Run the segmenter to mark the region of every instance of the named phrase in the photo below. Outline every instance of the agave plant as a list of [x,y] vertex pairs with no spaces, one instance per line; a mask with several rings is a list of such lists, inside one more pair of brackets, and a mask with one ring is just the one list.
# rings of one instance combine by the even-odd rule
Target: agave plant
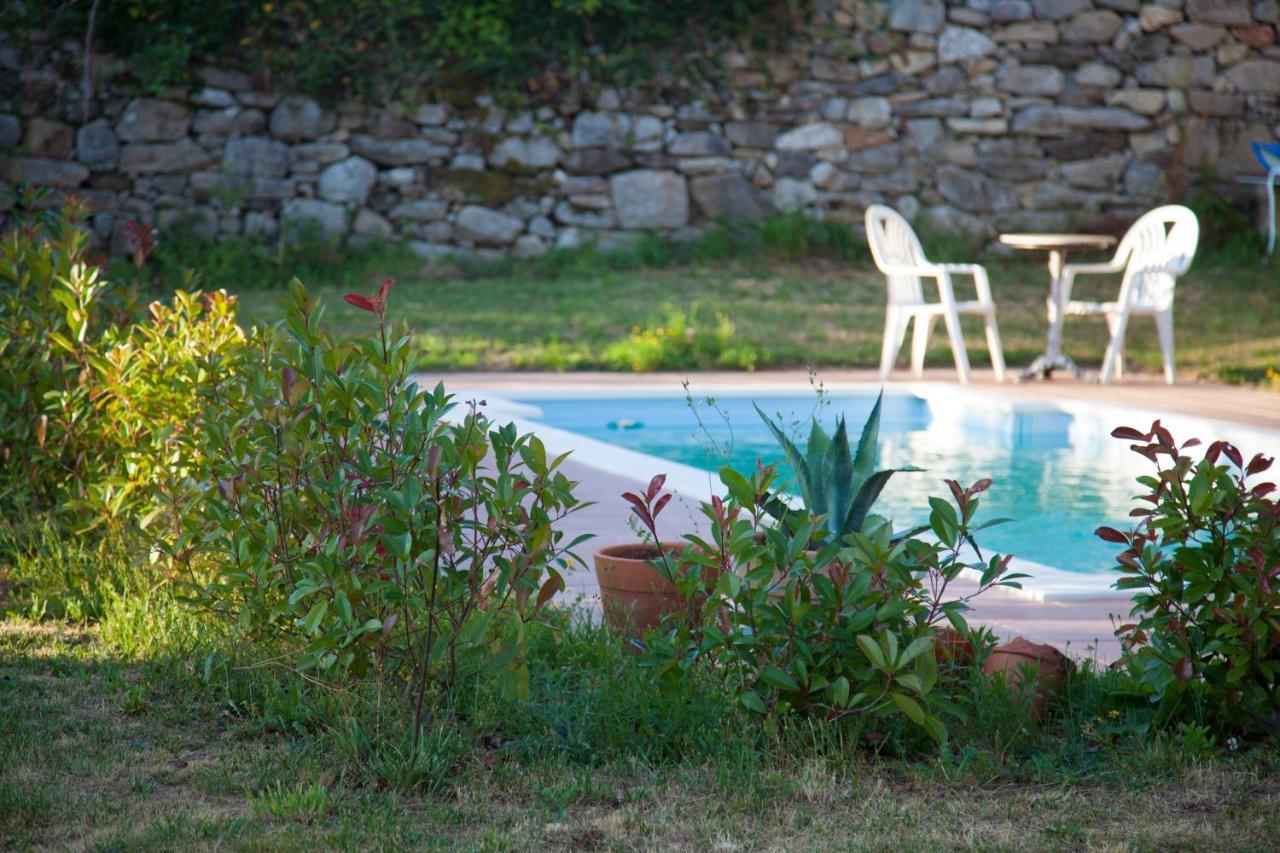
[[[815,416],[812,421],[808,443],[802,451],[788,436],[780,423],[776,423],[757,406],[757,411],[778,442],[795,474],[805,512],[809,515],[821,515],[826,542],[839,541],[849,534],[861,531],[875,502],[894,473],[924,471],[914,465],[875,471],[882,395],[881,391],[862,430],[855,453],[851,451],[845,419],[839,417],[834,435],[828,435]],[[769,513],[780,521],[796,511],[775,495],[765,503]],[[920,529],[899,533],[895,539],[917,534]]]

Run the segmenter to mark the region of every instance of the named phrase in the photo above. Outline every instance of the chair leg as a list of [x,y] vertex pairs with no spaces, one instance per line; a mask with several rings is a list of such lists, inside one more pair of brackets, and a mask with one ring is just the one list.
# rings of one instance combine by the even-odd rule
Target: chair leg
[[970,380],[970,366],[963,338],[962,330],[958,313],[954,309],[944,314],[944,319],[957,370],[961,384],[968,384]]
[[[1116,355],[1115,370],[1114,374],[1115,378],[1119,379],[1123,378],[1124,372],[1124,355],[1123,336],[1119,343],[1119,347]],[[1109,335],[1114,339],[1118,319],[1118,315],[1108,313],[1105,316],[1108,328]]]
[[916,315],[914,322],[911,357],[913,374],[918,378],[922,377],[926,352],[929,340],[932,334],[936,320],[936,315]]
[[886,313],[885,326],[880,367],[880,381],[889,381],[895,361],[906,333],[906,326],[910,318],[895,307],[890,307]]
[[1172,385],[1176,382],[1174,339],[1173,314],[1171,310],[1157,313],[1155,319],[1160,347],[1161,347],[1165,379],[1167,384]]
[[1114,325],[1108,320],[1111,330],[1111,337],[1106,352],[1100,377],[1101,384],[1109,384],[1114,376],[1119,358],[1122,352],[1125,332],[1128,318],[1128,310],[1123,310],[1115,316]]
[[987,343],[996,381],[1002,383],[1005,379],[1005,364],[1003,356],[1001,339],[1000,338],[994,308],[986,313],[984,323]]

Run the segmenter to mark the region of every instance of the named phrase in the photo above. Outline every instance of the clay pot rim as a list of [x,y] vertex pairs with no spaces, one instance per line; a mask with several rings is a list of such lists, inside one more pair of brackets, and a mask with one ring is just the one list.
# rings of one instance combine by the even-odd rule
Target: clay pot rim
[[[655,546],[650,543],[620,543],[600,547],[594,552],[593,557],[598,558],[603,557],[609,560],[642,564],[646,565],[661,557],[661,553],[678,554],[690,546],[685,542],[664,541]],[[643,558],[618,554],[617,551],[634,551],[642,548],[648,549],[654,552],[652,556]]]

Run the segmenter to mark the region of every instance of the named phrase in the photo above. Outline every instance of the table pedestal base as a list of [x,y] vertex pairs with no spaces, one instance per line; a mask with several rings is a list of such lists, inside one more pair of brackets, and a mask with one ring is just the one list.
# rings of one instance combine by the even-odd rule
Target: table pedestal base
[[1080,367],[1068,356],[1064,354],[1050,355],[1046,353],[1037,357],[1030,366],[1019,375],[1022,380],[1043,379],[1050,379],[1055,370],[1070,371],[1077,379],[1092,379],[1092,373]]

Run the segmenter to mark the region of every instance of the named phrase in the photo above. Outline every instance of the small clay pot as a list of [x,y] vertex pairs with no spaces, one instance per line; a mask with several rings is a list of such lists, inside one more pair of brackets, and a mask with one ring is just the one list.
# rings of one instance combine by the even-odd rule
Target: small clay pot
[[[647,629],[659,625],[663,616],[686,607],[686,601],[678,592],[674,583],[666,579],[652,564],[662,558],[658,546],[647,544],[623,544],[602,548],[593,555],[606,624],[618,631],[637,636]],[[674,563],[685,547],[684,543],[663,542],[661,548]]]
[[934,628],[935,635],[934,652],[936,660],[940,663],[962,666],[967,666],[972,663],[975,653],[974,647],[969,638],[951,626],[939,626]]
[[1064,654],[1051,645],[1033,643],[1020,636],[997,647],[986,660],[983,667],[984,675],[1006,678],[1010,686],[1016,687],[1022,682],[1024,665],[1030,664],[1035,666],[1035,694],[1030,707],[1030,715],[1036,722],[1042,718],[1047,705],[1048,697],[1062,689],[1070,662]]

